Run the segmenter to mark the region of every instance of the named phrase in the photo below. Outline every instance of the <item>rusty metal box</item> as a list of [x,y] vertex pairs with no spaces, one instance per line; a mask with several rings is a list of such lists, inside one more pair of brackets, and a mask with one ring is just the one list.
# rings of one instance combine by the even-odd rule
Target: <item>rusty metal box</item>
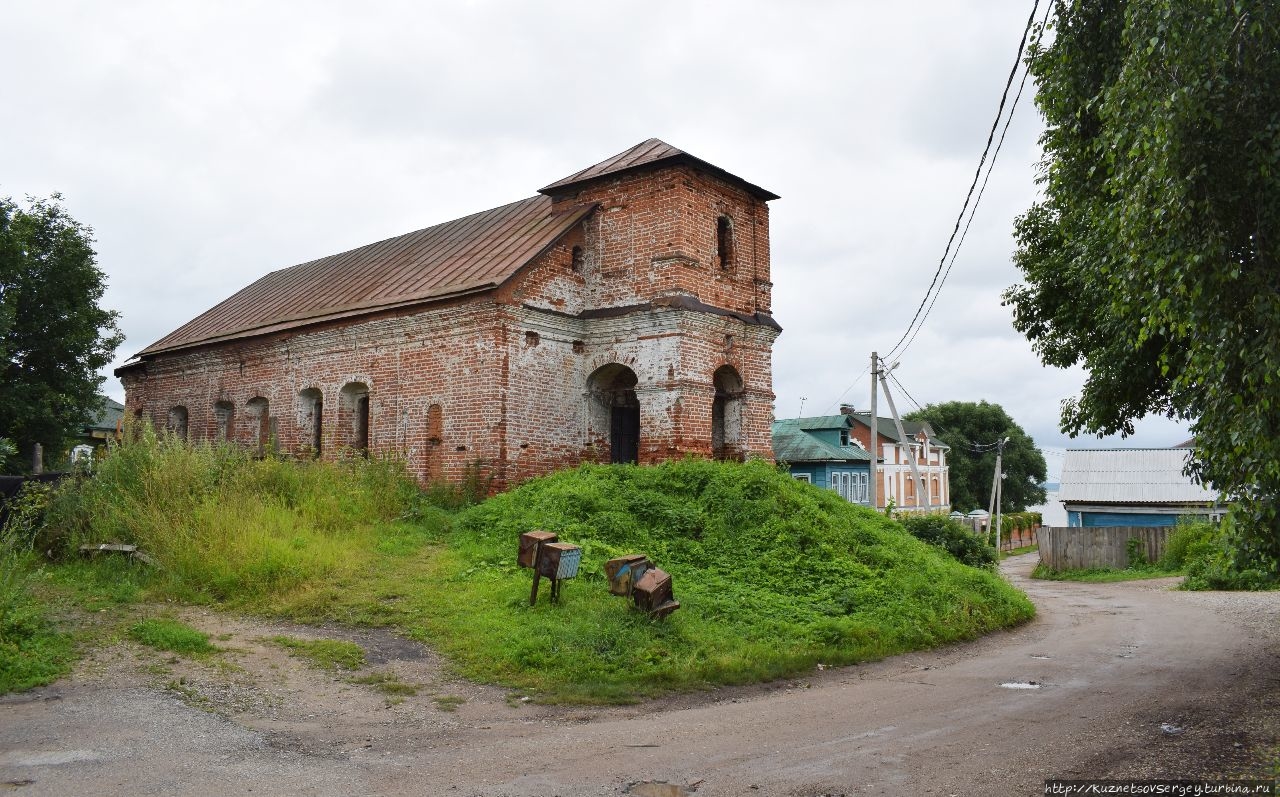
[[582,552],[579,546],[566,543],[548,542],[542,545],[537,567],[537,571],[541,576],[559,580],[576,577],[581,560]]
[[546,531],[536,530],[522,534],[519,541],[518,566],[532,568],[536,566],[538,559],[538,550],[541,545],[558,541],[558,534]]
[[609,592],[614,595],[626,597],[630,596],[634,582],[642,576],[644,572],[652,566],[644,554],[634,554],[615,558],[606,562],[604,568],[609,584]]

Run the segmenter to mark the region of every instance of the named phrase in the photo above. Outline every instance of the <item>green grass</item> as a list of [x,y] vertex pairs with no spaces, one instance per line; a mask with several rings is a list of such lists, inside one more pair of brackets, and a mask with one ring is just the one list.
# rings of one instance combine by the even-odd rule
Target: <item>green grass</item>
[[1153,579],[1181,576],[1183,572],[1179,570],[1163,570],[1155,567],[1119,569],[1105,568],[1051,570],[1041,562],[1032,570],[1031,577],[1037,579],[1082,582],[1087,583],[1109,583],[1134,580]]
[[[846,664],[961,640],[1030,618],[1034,610],[1026,598],[992,573],[964,566],[934,547],[914,539],[895,522],[786,477],[762,462],[739,465],[689,461],[652,467],[587,466],[535,481],[462,513],[442,547],[429,559],[422,585],[436,584],[405,609],[413,634],[443,649],[462,675],[532,692],[539,699],[597,702],[625,701],[669,691],[766,680],[804,672],[819,663]],[[528,606],[529,573],[514,566],[518,534],[537,527],[558,532],[561,540],[583,546],[582,577],[564,584],[562,603]],[[615,555],[642,552],[671,574],[682,609],[664,622],[654,622],[606,592],[601,564]]]
[[218,649],[209,642],[209,635],[175,619],[162,617],[145,619],[131,626],[128,632],[130,637],[147,646],[160,650],[189,655],[214,653]]
[[31,593],[32,556],[0,551],[0,694],[25,690],[50,683],[68,673],[75,658],[75,646],[71,635],[60,630],[50,619],[48,607]]
[[[765,463],[735,464],[687,461],[652,467],[587,466],[540,479],[473,507],[457,510],[430,506],[395,462],[324,463],[253,459],[230,447],[182,446],[166,437],[146,436],[110,453],[93,479],[74,483],[54,494],[40,543],[70,553],[82,542],[118,541],[137,544],[161,564],[113,592],[102,574],[120,564],[71,562],[56,569],[87,605],[142,596],[208,604],[303,622],[391,627],[444,653],[456,674],[503,686],[539,701],[626,702],[664,693],[792,676],[815,667],[863,661],[961,640],[1024,621],[1035,613],[1027,598],[991,572],[963,565],[938,548],[915,539],[896,522],[791,479]],[[528,605],[530,573],[515,566],[518,535],[534,528],[550,529],[585,551],[580,578],[564,583],[562,602]],[[643,553],[672,575],[681,610],[657,623],[606,592],[602,562],[624,553]],[[359,668],[364,652],[352,643],[277,639],[294,653],[329,667]]]
[[355,643],[340,640],[324,639],[308,640],[285,636],[271,637],[271,642],[287,649],[292,656],[305,660],[313,668],[328,670],[358,670],[365,665],[365,650]]

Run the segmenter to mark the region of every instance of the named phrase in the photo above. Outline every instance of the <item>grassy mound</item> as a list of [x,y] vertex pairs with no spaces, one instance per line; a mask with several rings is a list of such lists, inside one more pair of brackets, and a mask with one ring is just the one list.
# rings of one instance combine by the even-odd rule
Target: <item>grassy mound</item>
[[[425,622],[416,630],[448,653],[464,674],[571,700],[617,700],[669,690],[772,679],[805,671],[819,663],[846,664],[964,639],[1029,619],[1035,611],[1027,598],[992,573],[962,565],[937,548],[916,540],[895,522],[791,478],[764,463],[729,464],[689,460],[654,467],[586,466],[541,479],[463,512],[431,563],[431,579],[442,586],[435,600],[419,603]],[[530,573],[514,565],[519,533],[544,528],[583,548],[581,577],[564,585],[562,603],[528,606]],[[653,622],[607,592],[602,567],[607,558],[641,552],[672,575],[681,610],[663,622]]]

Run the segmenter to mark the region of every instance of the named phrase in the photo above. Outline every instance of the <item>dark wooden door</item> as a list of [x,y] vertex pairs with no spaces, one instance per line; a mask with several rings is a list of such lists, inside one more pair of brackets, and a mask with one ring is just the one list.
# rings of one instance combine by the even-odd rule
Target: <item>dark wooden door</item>
[[640,426],[639,406],[613,406],[611,412],[611,433],[610,437],[611,459],[612,464],[638,463],[638,450]]

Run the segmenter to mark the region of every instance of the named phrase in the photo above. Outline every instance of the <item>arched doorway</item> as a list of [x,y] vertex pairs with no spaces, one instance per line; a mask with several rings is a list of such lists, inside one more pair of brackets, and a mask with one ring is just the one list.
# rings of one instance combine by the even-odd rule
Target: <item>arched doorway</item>
[[732,366],[724,365],[717,369],[712,377],[715,393],[712,406],[712,454],[717,459],[736,459],[740,458],[741,426],[741,411],[743,382],[739,374]]
[[609,429],[609,461],[614,464],[638,463],[640,436],[640,406],[635,390],[638,380],[636,374],[629,368],[620,364],[612,363],[595,370],[588,379],[588,388],[591,413],[591,430]]

